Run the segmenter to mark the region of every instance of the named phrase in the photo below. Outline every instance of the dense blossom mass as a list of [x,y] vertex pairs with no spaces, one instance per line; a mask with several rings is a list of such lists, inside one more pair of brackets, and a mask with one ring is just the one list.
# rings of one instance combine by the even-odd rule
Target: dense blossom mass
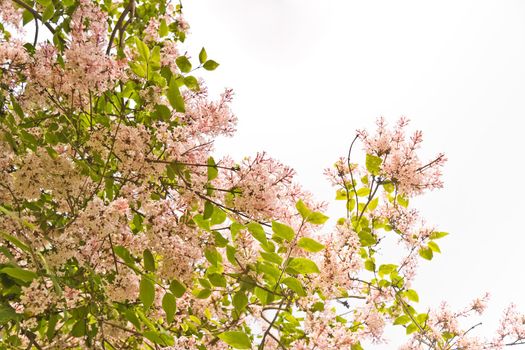
[[[376,132],[358,131],[347,155],[326,171],[345,213],[332,228],[319,229],[328,219],[322,212],[326,207],[296,183],[294,170],[262,152],[240,160],[213,158],[213,140],[234,134],[237,120],[232,111],[233,91],[227,88],[219,97],[210,96],[203,79],[194,75],[217,69],[218,65],[203,48],[194,58],[185,52],[184,43],[190,27],[181,14],[182,6],[163,0],[140,1],[50,0],[0,0],[0,311],[0,349],[364,349],[372,344],[388,342],[383,331],[392,325],[404,328],[408,338],[402,349],[494,349],[525,343],[525,316],[509,306],[494,337],[475,337],[473,319],[485,310],[488,295],[475,299],[465,310],[453,312],[446,303],[425,313],[415,310],[420,297],[412,287],[420,259],[431,260],[440,250],[437,242],[448,234],[426,224],[409,202],[411,198],[442,186],[441,170],[446,160],[443,154],[425,162],[418,157],[422,132],[406,137],[407,119],[403,118],[392,128],[380,117]],[[365,159],[362,165],[355,160],[357,144],[363,144]],[[396,259],[381,250],[394,246]]]

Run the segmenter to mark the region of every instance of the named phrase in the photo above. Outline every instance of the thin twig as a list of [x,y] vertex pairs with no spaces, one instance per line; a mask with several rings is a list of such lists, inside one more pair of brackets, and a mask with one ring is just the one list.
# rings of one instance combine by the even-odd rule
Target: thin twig
[[359,135],[356,135],[351,144],[349,148],[349,149],[347,157],[347,165],[350,173],[353,191],[355,195],[356,201],[356,215],[359,215],[359,202],[355,184],[354,181],[352,169],[350,161],[351,152],[354,144],[357,139],[358,139]]
[[39,30],[38,19],[36,18],[34,18],[35,24],[35,33],[33,46],[36,47],[37,42],[38,40]]
[[30,6],[22,0],[13,0],[13,2],[14,2],[25,9],[33,15],[33,17],[39,20],[54,34],[56,33],[56,29],[51,26],[48,22],[45,22],[40,14]]
[[[126,14],[130,13],[130,17],[133,16],[134,11],[135,7],[135,0],[130,0],[130,1],[122,13],[117,21],[117,22],[114,27],[109,40],[106,52],[106,55],[109,55],[111,51],[115,37],[117,31],[122,29],[122,25],[124,18],[128,15]],[[121,35],[120,38],[122,37]]]

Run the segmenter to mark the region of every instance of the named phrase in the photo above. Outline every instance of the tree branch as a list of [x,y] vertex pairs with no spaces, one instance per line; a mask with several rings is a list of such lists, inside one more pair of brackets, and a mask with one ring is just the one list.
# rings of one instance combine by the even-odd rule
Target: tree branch
[[[45,22],[40,14],[30,6],[22,0],[14,0],[12,1],[21,7],[22,7],[28,11],[32,14],[34,18],[39,20],[49,29],[51,33],[55,34],[56,33],[56,29],[51,26],[48,22]],[[38,33],[38,28],[37,31]]]

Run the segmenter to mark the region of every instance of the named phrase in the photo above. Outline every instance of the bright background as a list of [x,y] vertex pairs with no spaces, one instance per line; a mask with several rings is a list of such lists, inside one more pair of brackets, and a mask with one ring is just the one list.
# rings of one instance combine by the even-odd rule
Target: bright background
[[[423,151],[426,160],[443,150],[449,159],[444,170],[445,189],[428,194],[414,202],[428,222],[452,234],[440,242],[443,253],[430,263],[422,261],[415,286],[421,297],[420,311],[445,299],[454,307],[461,308],[485,291],[491,291],[492,299],[479,335],[491,336],[503,308],[511,301],[517,302],[525,312],[524,246],[525,188],[524,174],[525,60],[525,2],[518,0],[363,1],[261,0],[186,0],[183,9],[191,26],[188,51],[196,59],[200,46],[205,46],[209,57],[221,63],[216,72],[203,74],[213,92],[226,86],[234,88],[236,95],[233,107],[239,119],[238,132],[233,139],[221,140],[217,145],[218,153],[232,155],[238,159],[262,150],[298,170],[297,179],[319,199],[333,202],[328,213],[334,217],[342,214],[342,205],[333,201],[334,193],[321,172],[346,152],[356,129],[372,128],[377,117],[382,115],[393,123],[403,114],[412,120],[411,128],[424,130],[425,140]],[[402,328],[384,335],[395,344],[400,344]],[[373,345],[367,349],[394,349],[394,345]]]

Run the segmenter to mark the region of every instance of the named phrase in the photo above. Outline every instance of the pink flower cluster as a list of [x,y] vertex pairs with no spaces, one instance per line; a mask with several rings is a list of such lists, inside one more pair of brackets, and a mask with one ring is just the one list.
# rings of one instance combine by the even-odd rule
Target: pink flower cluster
[[[107,27],[106,14],[96,4],[89,0],[82,0],[72,16],[71,23],[71,40],[64,51],[63,64],[58,61],[59,52],[52,44],[43,44],[37,49],[32,64],[28,67],[27,74],[30,80],[25,92],[27,107],[40,108],[39,103],[44,103],[56,109],[61,102],[82,109],[88,109],[90,94],[97,96],[111,88],[118,79],[123,79],[126,62],[113,59],[105,54],[107,42]],[[41,99],[35,100],[34,94],[43,95]],[[48,100],[52,96],[61,100]]]
[[[255,158],[245,158],[237,171],[225,172],[221,185],[222,188],[229,189],[231,195],[225,199],[226,203],[236,210],[247,214],[254,219],[266,220],[270,219],[283,220],[288,219],[295,214],[294,203],[300,198],[301,192],[300,188],[292,182],[294,171],[290,168],[269,157],[264,153],[258,153]],[[224,164],[230,167],[235,167],[230,161],[225,160]]]
[[0,18],[3,22],[11,25],[19,29],[21,24],[22,16],[22,12],[20,8],[14,8],[13,1],[7,0],[0,0]]
[[387,124],[383,118],[377,119],[377,129],[375,134],[371,137],[366,130],[358,131],[358,135],[363,142],[367,153],[381,158],[382,162],[380,174],[386,180],[392,181],[396,187],[398,192],[410,196],[419,194],[426,190],[430,189],[441,188],[443,184],[441,180],[441,168],[444,164],[446,160],[444,155],[440,154],[433,160],[427,163],[422,163],[417,154],[417,151],[420,147],[422,140],[422,131],[417,131],[408,139],[406,138],[405,129],[408,124],[408,120],[404,118],[400,118],[393,130],[389,129]]
[[26,65],[29,61],[29,56],[21,41],[15,39],[8,41],[0,41],[0,69],[2,73],[0,76],[0,85],[4,86],[5,90],[0,88],[0,96],[4,95],[6,90],[14,91],[16,86],[20,83],[20,78],[19,74],[24,71]]

